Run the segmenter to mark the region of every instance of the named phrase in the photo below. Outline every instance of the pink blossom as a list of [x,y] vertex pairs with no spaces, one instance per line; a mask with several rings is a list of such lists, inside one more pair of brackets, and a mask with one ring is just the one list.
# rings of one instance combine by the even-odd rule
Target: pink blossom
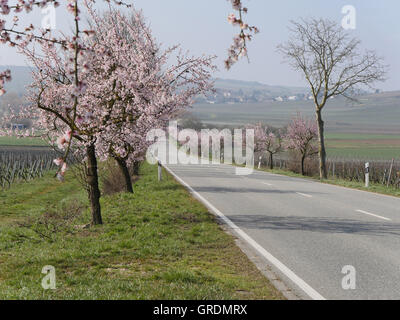
[[247,47],[247,43],[252,40],[253,36],[259,32],[258,28],[254,26],[250,26],[243,21],[245,15],[248,11],[248,9],[242,5],[242,0],[228,0],[232,3],[232,8],[238,12],[239,16],[237,18],[235,14],[230,14],[228,17],[228,22],[235,26],[239,26],[240,30],[238,35],[234,37],[233,43],[228,50],[228,57],[225,61],[225,68],[229,69],[242,57],[248,57]]
[[317,145],[318,130],[316,122],[311,119],[302,118],[301,114],[297,114],[297,116],[293,118],[289,125],[287,129],[287,133],[285,137],[286,143],[286,147],[290,150],[296,151],[300,154],[301,158],[302,170],[302,174],[304,174],[304,162],[306,158],[314,155],[318,153],[318,143]]

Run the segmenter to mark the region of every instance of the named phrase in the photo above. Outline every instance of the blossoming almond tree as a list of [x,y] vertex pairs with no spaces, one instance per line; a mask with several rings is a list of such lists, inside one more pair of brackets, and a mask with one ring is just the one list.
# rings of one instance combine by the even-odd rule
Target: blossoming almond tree
[[[91,55],[90,64],[95,72],[93,82],[102,84],[103,97],[97,93],[91,98],[95,105],[106,105],[105,111],[107,126],[96,135],[98,153],[102,156],[111,156],[116,160],[125,177],[127,192],[133,192],[128,166],[138,161],[142,160],[149,145],[145,138],[148,132],[153,129],[166,127],[167,121],[176,116],[193,103],[193,99],[199,94],[204,93],[212,88],[211,73],[216,68],[212,63],[214,57],[193,57],[176,50],[180,47],[176,46],[163,51],[152,35],[141,13],[133,11],[132,15],[127,17],[115,11],[99,16],[91,9],[92,28],[95,34],[90,41],[90,45],[95,52]],[[101,52],[107,51],[107,58],[103,60]],[[170,57],[173,53],[176,57],[176,61]],[[113,88],[107,94],[108,88]]]
[[[20,0],[14,5],[10,5],[8,0],[0,0],[0,13],[4,16],[15,15],[12,21],[0,20],[0,42],[12,46],[18,46],[32,61],[37,68],[35,72],[35,81],[32,87],[31,96],[41,113],[40,124],[48,129],[49,134],[58,134],[57,143],[65,152],[64,157],[56,160],[59,167],[58,177],[61,179],[66,169],[66,158],[71,149],[72,141],[77,140],[86,151],[88,164],[87,169],[89,192],[92,208],[93,223],[98,224],[102,223],[99,199],[100,193],[98,186],[96,151],[96,144],[99,127],[94,123],[102,123],[105,127],[104,118],[96,116],[94,108],[90,107],[90,100],[94,95],[90,96],[86,94],[87,89],[93,89],[101,94],[100,87],[97,82],[97,87],[90,83],[92,72],[89,61],[94,52],[84,44],[83,37],[93,34],[92,30],[82,28],[81,21],[81,9],[89,6],[95,2],[94,0],[68,0],[65,8],[71,15],[73,22],[73,32],[68,35],[62,34],[55,36],[48,30],[42,30],[31,24],[27,26],[20,26],[18,16],[22,12],[29,13],[35,7],[43,7],[49,4],[59,5],[58,1],[52,0],[30,1]],[[5,93],[4,83],[11,80],[11,73],[7,70],[0,73],[0,95]],[[32,42],[40,43],[45,53],[45,58],[40,58],[34,49],[29,48]],[[233,24],[240,23],[242,40],[237,42],[245,47],[247,38],[244,26],[237,18]],[[247,10],[242,7],[241,1],[232,1],[233,8],[239,11],[240,15]],[[66,51],[64,59],[57,56],[60,48]],[[111,98],[107,106],[113,106],[118,99]],[[112,0],[116,4],[130,6],[120,1]],[[185,79],[185,67],[179,77]],[[110,87],[115,89],[114,84]]]
[[[29,13],[35,7],[43,7],[50,4],[58,7],[58,2],[54,0],[28,1],[20,0],[14,5],[10,5],[8,0],[0,0],[0,14],[7,16],[13,13],[15,15],[12,21],[0,20],[0,42],[12,46],[17,46],[37,64],[42,64],[44,70],[38,69],[36,81],[37,88],[36,104],[42,106],[40,110],[49,112],[50,117],[42,119],[46,124],[54,117],[53,132],[61,125],[65,132],[59,138],[60,145],[65,148],[64,158],[55,160],[59,167],[58,177],[62,177],[66,169],[65,162],[70,149],[79,115],[78,107],[84,105],[80,99],[86,85],[81,71],[87,71],[86,63],[84,58],[90,54],[88,48],[84,47],[82,40],[83,35],[90,34],[90,30],[83,30],[80,23],[81,7],[96,1],[92,0],[68,0],[65,9],[70,13],[73,20],[73,32],[69,35],[61,34],[57,37],[53,37],[49,31],[37,28],[33,25],[22,27],[19,24],[18,14],[22,12]],[[99,199],[100,193],[98,186],[97,167],[93,140],[92,144],[88,146],[88,173],[89,191],[92,209],[93,224],[102,224]],[[28,47],[34,41],[41,43],[48,54],[47,58],[40,60],[36,52]],[[54,49],[55,44],[68,52],[69,58],[65,61],[50,61],[58,55]],[[4,82],[12,80],[8,70],[0,74],[0,94],[4,94]],[[49,91],[56,93],[55,98],[51,105],[46,105],[50,98]],[[65,113],[61,112],[54,104],[63,103],[59,108],[65,108]],[[49,90],[51,81],[55,82],[56,86]],[[63,67],[60,72],[56,69],[59,65]],[[114,0],[115,4],[124,4]],[[89,111],[84,115],[88,117]]]
[[307,158],[312,156],[318,154],[318,128],[316,122],[310,119],[303,118],[299,113],[297,116],[293,118],[287,128],[287,133],[285,136],[286,147],[290,150],[296,151],[300,153],[301,159],[301,174],[304,175],[305,171],[304,165]]
[[[37,55],[34,48],[21,47],[21,52],[27,56],[35,67],[33,74],[34,81],[31,87],[30,96],[33,112],[39,112],[40,125],[54,137],[58,137],[56,141],[59,148],[65,150],[66,155],[72,150],[85,153],[87,165],[87,183],[94,224],[102,223],[99,199],[100,193],[98,185],[97,162],[96,155],[104,159],[110,156],[116,159],[125,175],[127,184],[127,190],[131,191],[130,178],[127,174],[126,162],[136,160],[143,154],[146,147],[145,137],[148,130],[161,125],[172,116],[189,105],[194,96],[211,88],[212,57],[193,58],[177,52],[177,62],[171,65],[171,54],[175,52],[177,47],[162,51],[156,43],[140,14],[136,14],[132,22],[117,11],[113,11],[100,18],[89,6],[89,13],[94,22],[94,29],[82,43],[87,49],[81,52],[78,58],[78,63],[88,67],[81,72],[81,80],[76,88],[74,81],[74,73],[69,64],[74,55],[68,51],[60,54],[51,42],[43,42],[41,46],[42,55]],[[55,160],[60,167],[59,177],[62,177],[66,169],[66,157]],[[75,105],[76,95],[79,95],[79,103]]]
[[269,162],[271,171],[274,167],[273,160],[273,156],[283,150],[281,135],[274,133],[261,123],[258,123],[253,127],[255,136],[255,151],[262,153],[262,154],[267,153],[269,154]]
[[75,77],[70,62],[74,55],[69,52],[60,54],[50,42],[43,42],[41,46],[42,55],[37,55],[35,49],[22,48],[21,52],[27,56],[33,65],[33,82],[30,87],[28,98],[32,114],[36,114],[38,119],[37,126],[43,128],[60,150],[64,151],[64,156],[54,161],[59,167],[57,175],[61,181],[67,168],[67,159],[70,151],[85,153],[87,165],[86,170],[88,192],[91,205],[93,225],[102,223],[99,199],[101,194],[98,185],[97,162],[95,150],[96,134],[99,129],[99,125],[102,118],[98,117],[98,110],[89,104],[86,93],[96,89],[90,79],[91,72],[81,72],[78,86],[75,85]]
[[[12,21],[8,21],[0,19],[0,43],[7,44],[11,46],[19,46],[25,48],[33,41],[46,42],[71,51],[72,55],[69,60],[74,78],[73,82],[74,86],[70,86],[71,93],[75,98],[73,109],[78,105],[79,96],[81,89],[85,87],[85,83],[80,77],[80,72],[86,70],[89,65],[80,57],[86,49],[81,40],[83,35],[89,35],[93,30],[83,29],[80,24],[81,9],[95,3],[95,0],[68,0],[65,8],[72,16],[74,23],[73,33],[69,36],[61,35],[57,37],[50,33],[49,29],[43,30],[31,24],[27,26],[20,26],[18,15],[22,12],[30,13],[35,7],[42,8],[51,4],[57,7],[61,4],[55,0],[43,0],[39,1],[31,0],[20,0],[14,5],[9,4],[10,0],[0,0],[0,14],[6,16],[15,15]],[[231,14],[228,19],[229,22],[240,27],[240,34],[236,37],[234,43],[229,51],[229,56],[226,62],[226,67],[229,68],[242,56],[247,56],[246,42],[251,40],[251,33],[257,33],[258,29],[254,27],[250,27],[243,21],[243,16],[248,10],[243,5],[241,0],[229,0],[234,10],[238,12],[239,17],[237,19],[235,14]],[[11,74],[9,70],[0,73],[0,95],[5,94],[4,85],[6,81],[11,81]],[[113,3],[130,7],[131,5],[122,1],[114,0],[103,0],[109,3]]]

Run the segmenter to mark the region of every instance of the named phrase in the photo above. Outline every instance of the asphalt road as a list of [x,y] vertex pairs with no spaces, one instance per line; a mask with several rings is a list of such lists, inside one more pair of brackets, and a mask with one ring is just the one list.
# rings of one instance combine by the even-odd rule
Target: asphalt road
[[[236,176],[235,167],[227,165],[169,165],[168,168],[227,218],[255,243],[279,261],[284,267],[270,264],[283,281],[302,298],[316,298],[335,299],[400,299],[400,199],[392,197],[334,186],[303,179],[281,176],[258,171],[248,176]],[[355,289],[344,289],[342,283],[345,276],[342,272],[345,266],[355,267]],[[314,296],[307,294],[300,284],[301,280],[315,292]],[[287,270],[292,272],[299,278],[295,281]]]

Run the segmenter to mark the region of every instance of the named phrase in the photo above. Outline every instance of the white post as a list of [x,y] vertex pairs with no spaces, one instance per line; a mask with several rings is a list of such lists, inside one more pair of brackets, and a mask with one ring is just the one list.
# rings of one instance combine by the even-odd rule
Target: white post
[[365,187],[368,188],[369,186],[369,177],[370,169],[370,165],[371,164],[367,163],[365,165]]
[[394,160],[393,158],[391,164],[390,168],[389,175],[387,182],[387,187],[389,187],[391,180],[392,172],[394,164]]
[[261,167],[262,156],[260,156],[259,159],[258,169],[262,168]]
[[162,181],[162,166],[160,161],[158,161],[158,181]]

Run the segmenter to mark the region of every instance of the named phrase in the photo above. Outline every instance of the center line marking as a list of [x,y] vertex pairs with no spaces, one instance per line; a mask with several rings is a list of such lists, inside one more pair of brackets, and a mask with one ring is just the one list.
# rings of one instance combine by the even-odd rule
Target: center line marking
[[272,184],[264,182],[262,182],[262,184],[270,186],[274,186]]
[[296,192],[297,194],[305,197],[312,198],[312,196],[307,194]]
[[391,219],[380,216],[363,210],[357,210],[355,211],[361,213],[372,216],[388,221],[392,221]]

